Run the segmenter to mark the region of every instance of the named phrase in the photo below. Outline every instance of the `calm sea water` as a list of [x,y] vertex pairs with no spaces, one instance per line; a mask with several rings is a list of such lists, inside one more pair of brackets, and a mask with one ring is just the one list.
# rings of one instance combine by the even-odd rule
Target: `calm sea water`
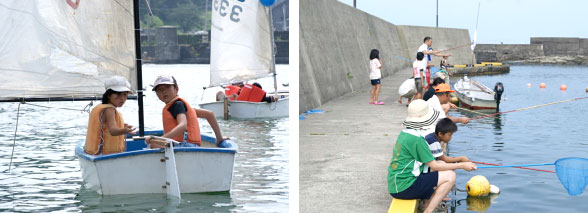
[[[219,120],[223,135],[231,137],[239,146],[234,169],[232,188],[230,192],[197,194],[183,194],[180,203],[166,199],[166,194],[102,196],[93,191],[87,190],[82,186],[79,163],[74,154],[74,147],[79,141],[84,140],[87,126],[88,113],[58,108],[83,109],[89,102],[70,102],[34,103],[21,105],[11,171],[7,172],[10,159],[19,103],[0,103],[0,211],[21,212],[47,212],[51,211],[88,212],[224,212],[288,212],[289,190],[288,186],[289,176],[288,164],[289,152],[288,136],[289,132],[288,118],[269,120]],[[209,84],[209,65],[144,65],[144,85],[152,84],[157,75],[164,74],[173,75],[178,81],[180,89],[179,95],[187,100],[195,107],[200,103],[212,100],[218,88],[203,91],[202,87]],[[145,118],[146,130],[162,129],[161,120],[161,110],[164,105],[147,85],[145,104]],[[137,102],[129,99],[120,109],[126,122],[132,125],[138,125]],[[281,83],[288,83],[288,65],[277,65],[279,89],[285,89]],[[273,78],[265,78],[257,80],[267,91],[273,91]],[[205,120],[200,120],[202,132],[213,133]],[[31,104],[46,106],[51,108],[38,107]]]
[[[499,119],[489,118],[474,120],[466,125],[458,125],[458,129],[449,145],[449,155],[454,156],[464,155],[475,161],[508,165],[517,164],[529,164],[552,163],[561,158],[570,157],[588,158],[588,134],[586,122],[588,115],[588,98],[528,110],[502,114]],[[490,212],[586,212],[588,193],[577,196],[570,196],[558,179],[556,174],[515,168],[483,169],[470,172],[458,170],[457,187],[465,190],[465,184],[473,175],[484,175],[492,184],[501,188],[501,193],[492,199],[466,199],[467,193],[458,191],[453,193],[450,212],[464,212],[474,210],[486,210]],[[490,76],[473,76],[472,78],[492,88],[496,82],[503,82],[505,89],[504,100],[501,104],[500,111],[505,111],[587,96],[586,89],[588,85],[588,67],[552,66],[512,66],[510,73]],[[461,111],[449,113],[454,116],[476,117],[480,115]],[[533,168],[555,171],[554,165]],[[568,89],[562,92],[559,88],[561,84],[566,84]],[[544,90],[538,87],[543,81],[547,86]],[[532,83],[531,88],[526,87],[527,83]]]

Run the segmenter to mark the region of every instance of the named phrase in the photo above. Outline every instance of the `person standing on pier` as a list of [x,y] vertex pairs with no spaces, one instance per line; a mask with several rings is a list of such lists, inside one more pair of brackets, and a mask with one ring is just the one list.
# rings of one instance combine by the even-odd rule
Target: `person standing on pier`
[[370,93],[370,104],[382,105],[385,103],[378,100],[379,96],[380,89],[381,69],[382,66],[381,61],[379,55],[379,51],[376,49],[372,49],[370,53],[370,72],[369,76],[371,83],[372,87]]
[[432,38],[428,36],[424,38],[424,43],[419,47],[417,52],[421,52],[425,55],[427,59],[425,60],[428,62],[427,67],[426,74],[426,78],[427,88],[430,83],[430,79],[431,75],[430,68],[431,66],[435,66],[431,63],[431,54],[436,56],[443,57],[448,57],[452,55],[448,54],[443,54],[439,51],[433,50],[432,47],[432,42],[433,42]]

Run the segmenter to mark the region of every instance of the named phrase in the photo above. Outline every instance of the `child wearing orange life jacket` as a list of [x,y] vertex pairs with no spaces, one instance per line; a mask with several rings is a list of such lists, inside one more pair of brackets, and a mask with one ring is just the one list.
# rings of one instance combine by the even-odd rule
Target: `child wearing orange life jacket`
[[117,153],[125,151],[126,147],[125,138],[125,134],[135,134],[135,129],[132,125],[125,124],[121,114],[115,109],[118,107],[122,107],[126,101],[129,93],[132,93],[131,86],[129,82],[124,78],[120,76],[116,76],[106,80],[105,85],[106,91],[103,95],[102,99],[102,103],[93,108],[89,117],[88,128],[86,136],[86,142],[84,146],[85,152],[93,155]]
[[[163,76],[158,76],[153,85],[153,91],[155,91],[159,99],[166,104],[162,111],[163,125],[164,133],[163,137],[170,138],[181,143],[180,147],[196,147],[201,145],[201,140],[200,129],[198,121],[198,117],[207,119],[215,134],[217,139],[216,146],[218,146],[227,138],[223,138],[218,124],[216,118],[212,112],[208,110],[192,108],[187,101],[177,96],[179,90],[176,79],[171,76],[161,75]],[[187,131],[188,136],[185,142],[184,140],[184,134]],[[153,144],[150,148],[162,148]],[[149,145],[149,137],[146,141]]]

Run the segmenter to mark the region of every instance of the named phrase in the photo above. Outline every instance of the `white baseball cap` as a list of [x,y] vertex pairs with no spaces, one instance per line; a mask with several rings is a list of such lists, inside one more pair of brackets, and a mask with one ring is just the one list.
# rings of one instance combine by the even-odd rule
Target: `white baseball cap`
[[112,76],[114,77],[107,78],[104,83],[106,90],[110,89],[117,92],[127,92],[134,93],[134,92],[131,88],[131,84],[125,78],[121,76]]
[[155,88],[159,85],[163,84],[174,85],[176,81],[172,76],[162,75],[161,75],[157,77],[153,85],[150,85],[153,87],[152,91],[155,91]]

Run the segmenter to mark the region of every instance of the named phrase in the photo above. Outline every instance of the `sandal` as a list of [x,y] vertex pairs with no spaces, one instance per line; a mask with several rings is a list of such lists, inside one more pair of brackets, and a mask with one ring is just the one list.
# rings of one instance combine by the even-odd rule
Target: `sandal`
[[379,102],[375,102],[376,105],[384,105],[384,102],[383,102],[377,101]]

